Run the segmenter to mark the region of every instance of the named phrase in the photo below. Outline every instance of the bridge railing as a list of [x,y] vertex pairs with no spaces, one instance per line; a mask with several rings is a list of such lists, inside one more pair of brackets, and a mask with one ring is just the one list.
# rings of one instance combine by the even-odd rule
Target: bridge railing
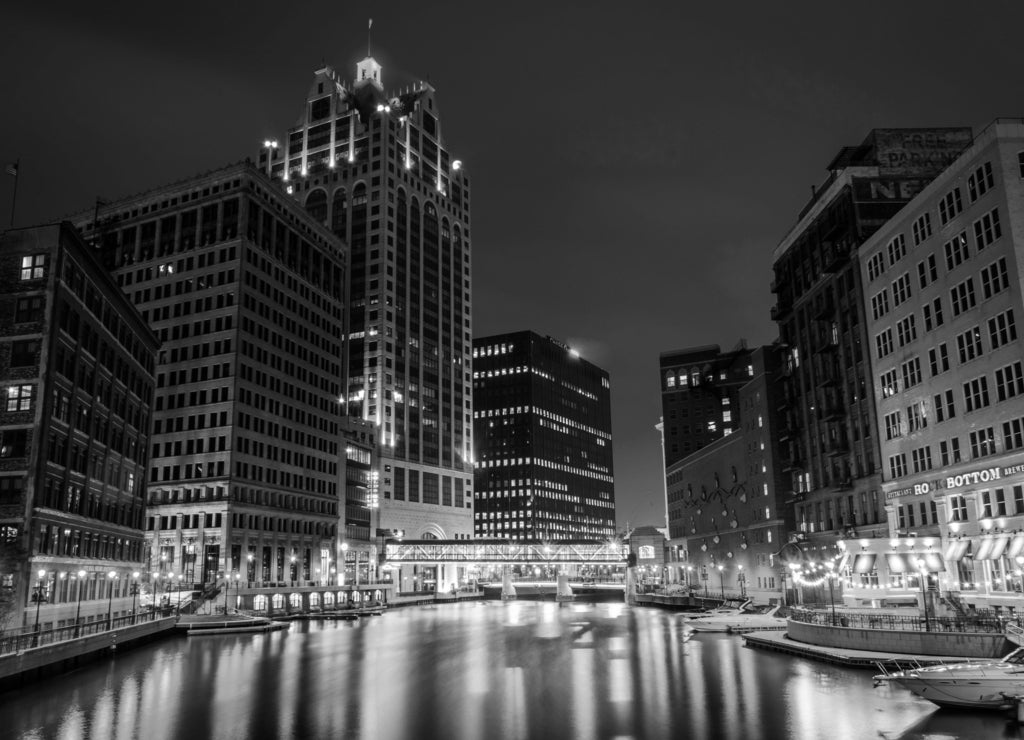
[[28,649],[72,640],[107,631],[112,631],[147,622],[166,616],[166,610],[154,610],[113,618],[109,621],[104,619],[56,628],[38,630],[24,629],[0,633],[0,655],[20,652]]

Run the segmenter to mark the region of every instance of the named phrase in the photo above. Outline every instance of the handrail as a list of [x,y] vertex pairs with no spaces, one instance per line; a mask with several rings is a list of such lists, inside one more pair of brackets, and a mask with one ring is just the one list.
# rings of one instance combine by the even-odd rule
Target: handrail
[[939,617],[915,615],[911,616],[905,615],[840,612],[835,613],[825,610],[794,609],[789,618],[796,622],[862,629],[869,629],[893,631],[918,631],[980,633],[1004,633],[1011,624],[1020,627],[1019,623],[1004,617],[961,616],[953,617]]

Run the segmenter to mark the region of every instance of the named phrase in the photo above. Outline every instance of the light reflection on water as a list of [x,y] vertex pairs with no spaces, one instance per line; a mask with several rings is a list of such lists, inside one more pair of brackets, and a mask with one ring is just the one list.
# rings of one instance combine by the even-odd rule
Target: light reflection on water
[[404,608],[358,622],[293,623],[290,632],[172,639],[0,696],[0,738],[201,740],[205,738],[307,738],[491,740],[716,738],[744,740],[809,739],[1023,737],[1002,713],[946,713],[896,687],[873,688],[871,674],[743,647],[740,637],[725,635],[689,635],[678,614],[609,604],[566,604],[523,601]]

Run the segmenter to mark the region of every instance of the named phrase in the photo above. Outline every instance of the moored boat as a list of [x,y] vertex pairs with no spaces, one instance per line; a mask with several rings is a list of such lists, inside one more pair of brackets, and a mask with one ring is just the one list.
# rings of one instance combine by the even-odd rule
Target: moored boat
[[1024,695],[1024,648],[1018,648],[1001,659],[976,659],[959,662],[909,668],[890,672],[881,663],[879,667],[883,672],[875,677],[876,684],[895,683],[940,706],[985,709],[1000,709],[1011,705],[1015,697]]

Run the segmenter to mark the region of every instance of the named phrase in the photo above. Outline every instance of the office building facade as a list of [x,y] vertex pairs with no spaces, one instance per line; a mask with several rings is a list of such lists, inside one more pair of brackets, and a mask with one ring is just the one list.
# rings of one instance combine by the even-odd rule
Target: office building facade
[[[772,347],[748,349],[744,345],[723,354],[716,345],[661,354],[661,377],[666,450],[666,481],[670,556],[668,580],[712,596],[744,596],[763,602],[783,600],[783,566],[776,557],[793,525],[791,509],[785,505],[788,493],[779,461],[779,358]],[[672,454],[674,444],[681,448]]]
[[0,614],[3,626],[60,627],[123,615],[130,609],[134,577],[145,562],[143,528],[157,339],[70,223],[6,231],[0,238],[0,382],[3,386],[0,419],[0,546],[4,551],[0,588],[7,592],[7,614]]
[[843,148],[828,166],[829,174],[774,252],[772,289],[778,296],[771,313],[779,328],[778,350],[782,355],[784,413],[780,421],[783,464],[796,521],[797,535],[816,560],[832,560],[841,556],[836,542],[851,536],[886,536],[888,531],[880,472],[880,453],[874,400],[870,392],[871,373],[858,247],[911,200],[971,142],[970,128],[940,129],[874,129],[860,146]]
[[446,147],[434,88],[422,81],[385,93],[381,65],[371,56],[358,63],[354,82],[346,81],[328,65],[316,71],[300,118],[281,142],[265,141],[259,165],[317,220],[350,245],[352,256],[348,323],[349,375],[343,395],[348,414],[378,426],[380,526],[407,532],[411,538],[461,538],[472,533],[471,309],[470,186],[468,175]]
[[527,331],[476,338],[473,345],[474,436],[476,440],[475,537],[508,540],[606,540],[615,536],[615,503],[609,374],[586,360],[562,342]]
[[874,397],[878,407],[878,436],[881,441],[882,479],[890,536],[880,541],[848,541],[855,563],[846,588],[853,599],[915,599],[923,582],[926,592],[954,593],[969,607],[1010,609],[1021,607],[1024,530],[1024,340],[1017,325],[1024,315],[1024,273],[1020,264],[1024,238],[1024,122],[998,119],[977,136],[973,144],[862,246],[861,278],[865,287]]
[[339,528],[344,508],[342,420],[344,293],[349,256],[343,244],[252,165],[243,162],[109,204],[81,217],[107,268],[162,342],[157,364],[150,474],[147,481],[147,570],[189,584],[209,583],[237,574],[242,582],[327,582],[340,554]]

